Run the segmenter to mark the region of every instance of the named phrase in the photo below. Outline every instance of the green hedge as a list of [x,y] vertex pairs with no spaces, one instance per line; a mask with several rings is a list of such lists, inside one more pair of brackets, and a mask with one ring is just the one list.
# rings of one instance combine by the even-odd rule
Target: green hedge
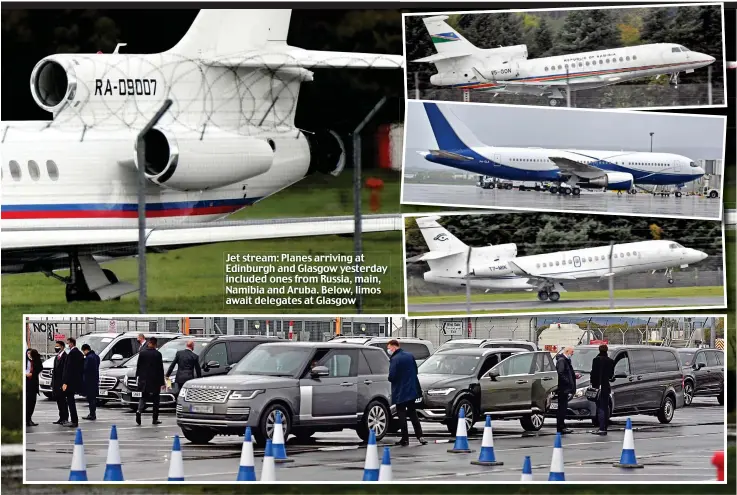
[[23,407],[22,400],[22,371],[21,364],[17,361],[4,361],[1,367],[1,378],[2,422],[2,443],[19,443],[23,421],[21,412]]

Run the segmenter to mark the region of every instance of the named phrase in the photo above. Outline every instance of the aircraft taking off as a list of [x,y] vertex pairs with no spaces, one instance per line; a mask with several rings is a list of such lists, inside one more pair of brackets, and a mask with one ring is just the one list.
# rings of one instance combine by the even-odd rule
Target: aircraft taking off
[[[52,122],[3,122],[0,160],[2,167],[2,272],[11,273],[40,271],[66,283],[68,300],[114,299],[134,290],[130,284],[121,283],[110,270],[102,270],[96,261],[135,254],[135,237],[125,230],[137,227],[137,169],[143,166],[148,180],[145,191],[147,224],[153,228],[191,225],[189,230],[169,230],[156,248],[253,238],[238,226],[211,225],[198,237],[199,224],[226,216],[286,188],[314,171],[337,173],[345,166],[345,149],[337,133],[328,129],[309,131],[295,127],[294,120],[301,83],[313,80],[312,68],[397,69],[403,66],[402,56],[303,50],[286,44],[292,10],[201,10],[186,34],[171,50],[157,54],[94,54],[55,54],[42,59],[31,72],[30,90],[37,105],[53,114]],[[145,163],[138,163],[135,138],[168,98],[174,103],[157,125],[145,135]],[[294,236],[337,232],[314,225],[291,231]],[[70,267],[70,277],[62,278],[53,271]]]
[[493,290],[537,290],[538,300],[557,302],[560,298],[560,292],[566,292],[561,283],[594,278],[603,279],[608,277],[663,269],[672,285],[672,269],[677,266],[683,268],[708,258],[706,253],[666,240],[652,240],[526,256],[517,258],[517,246],[513,244],[479,247],[469,247],[437,222],[440,217],[430,217],[417,217],[416,221],[430,251],[424,254],[410,258],[406,262],[426,261],[431,269],[423,275],[427,282],[456,287],[465,287],[468,282],[472,287]]
[[431,85],[448,86],[460,89],[541,96],[548,96],[551,107],[563,104],[564,92],[596,88],[631,80],[667,74],[671,74],[670,82],[677,86],[679,73],[683,72],[690,73],[715,61],[714,57],[689,50],[681,45],[664,43],[617,48],[527,60],[527,45],[483,49],[477,48],[445,22],[448,16],[434,16],[422,18],[438,54],[412,61],[433,63],[439,72],[430,78]]
[[587,150],[566,150],[534,148],[492,147],[481,142],[453,113],[450,105],[444,105],[442,111],[436,103],[422,102],[439,149],[416,152],[428,161],[496,178],[521,181],[554,181],[561,184],[550,188],[551,193],[580,195],[580,187],[635,191],[635,185],[675,185],[693,181],[704,175],[704,170],[687,157],[669,153]]

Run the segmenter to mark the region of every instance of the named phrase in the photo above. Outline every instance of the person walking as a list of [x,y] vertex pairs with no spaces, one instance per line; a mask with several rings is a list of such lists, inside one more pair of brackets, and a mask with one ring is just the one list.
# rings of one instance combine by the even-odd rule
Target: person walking
[[39,376],[43,368],[41,357],[36,349],[28,349],[27,353],[26,368],[26,427],[39,426],[31,420],[34,412],[39,392]]
[[399,340],[393,339],[387,343],[387,352],[390,356],[390,368],[388,378],[391,384],[392,401],[396,406],[402,434],[401,438],[395,445],[405,446],[409,445],[409,438],[407,420],[408,413],[413,426],[415,435],[420,443],[424,445],[428,443],[422,436],[422,428],[415,407],[415,399],[422,397],[422,392],[417,373],[417,367],[416,362],[412,354],[401,349]]
[[611,392],[611,387],[610,383],[614,380],[614,369],[615,365],[614,360],[608,356],[608,347],[605,343],[599,346],[599,354],[592,360],[592,368],[590,378],[591,387],[599,390],[597,405],[597,414],[599,430],[592,433],[602,436],[607,435],[608,422],[609,416],[609,399]]
[[86,420],[96,420],[96,414],[97,396],[99,388],[99,376],[100,358],[88,344],[83,344],[81,349],[84,355],[83,382],[85,394],[87,398],[89,410],[89,415],[83,418]]
[[178,366],[173,389],[175,396],[178,396],[183,385],[188,381],[195,378],[200,378],[202,374],[199,362],[199,357],[194,351],[195,342],[192,340],[187,340],[185,349],[177,352],[166,373],[166,377],[168,380],[176,365]]
[[52,423],[61,425],[66,423],[69,418],[68,409],[64,392],[62,388],[63,384],[63,373],[67,358],[64,341],[60,340],[55,342],[55,351],[56,355],[53,363],[51,388],[52,392],[52,398],[56,401],[59,415],[59,419]]
[[159,413],[160,395],[161,387],[165,385],[164,368],[162,355],[157,349],[157,340],[154,336],[148,339],[147,348],[139,352],[138,360],[136,370],[136,376],[138,380],[138,388],[142,393],[140,398],[136,415],[136,423],[141,426],[141,415],[146,406],[147,400],[150,398],[153,405],[153,413],[152,424],[156,425],[161,423],[158,419]]
[[558,377],[558,398],[557,421],[557,431],[563,434],[573,433],[571,429],[566,428],[565,424],[568,402],[573,396],[576,390],[576,379],[574,370],[571,361],[571,357],[574,353],[574,347],[568,346],[558,358],[556,362],[556,366]]
[[75,395],[84,393],[83,385],[84,367],[84,356],[80,350],[76,347],[76,339],[71,337],[67,339],[67,343],[69,350],[64,367],[62,382],[62,390],[66,399],[66,403],[69,413],[70,421],[63,424],[63,426],[74,428],[78,427],[78,418],[75,399]]

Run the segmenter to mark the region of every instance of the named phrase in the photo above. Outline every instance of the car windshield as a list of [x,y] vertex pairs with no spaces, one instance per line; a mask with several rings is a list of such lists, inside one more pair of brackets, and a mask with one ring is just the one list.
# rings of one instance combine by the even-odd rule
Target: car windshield
[[427,374],[471,375],[475,374],[478,365],[481,359],[480,356],[449,354],[434,354],[421,364],[418,369],[418,373]]
[[[593,359],[599,354],[598,348],[592,348],[588,349],[574,349],[574,353],[571,357],[571,361],[574,371],[584,373],[590,373],[591,371]],[[562,355],[557,358],[562,358]]]
[[679,353],[683,366],[690,366],[693,364],[693,360],[695,353],[696,352],[690,351],[679,351]]
[[[187,339],[175,339],[164,344],[159,350],[162,355],[163,362],[172,362],[177,352],[186,348]],[[197,355],[208,346],[209,341],[194,341],[194,348],[193,350]]]
[[83,336],[79,337],[76,342],[76,347],[81,349],[81,347],[85,344],[89,345],[96,354],[100,354],[114,339],[114,337],[103,335],[88,334]]
[[310,347],[302,347],[278,345],[262,345],[257,347],[238,362],[236,366],[228,374],[245,375],[294,376],[301,372],[307,359],[312,353],[313,349]]
[[465,342],[453,341],[451,340],[441,345],[438,351],[452,349],[470,348],[474,348],[479,347],[479,343],[469,342]]

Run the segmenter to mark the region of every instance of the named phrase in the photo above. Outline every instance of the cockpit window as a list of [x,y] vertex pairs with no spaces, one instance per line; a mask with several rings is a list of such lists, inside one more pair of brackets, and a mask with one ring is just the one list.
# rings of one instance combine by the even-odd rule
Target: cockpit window
[[690,167],[697,167],[697,164],[694,162],[690,162]]
[[677,53],[681,51],[680,47],[673,47],[672,50],[673,53]]
[[680,48],[682,52],[686,52],[691,51],[685,47],[681,46],[678,47]]
[[677,243],[671,243],[669,247],[671,248],[669,249],[675,249],[682,248],[684,247]]

